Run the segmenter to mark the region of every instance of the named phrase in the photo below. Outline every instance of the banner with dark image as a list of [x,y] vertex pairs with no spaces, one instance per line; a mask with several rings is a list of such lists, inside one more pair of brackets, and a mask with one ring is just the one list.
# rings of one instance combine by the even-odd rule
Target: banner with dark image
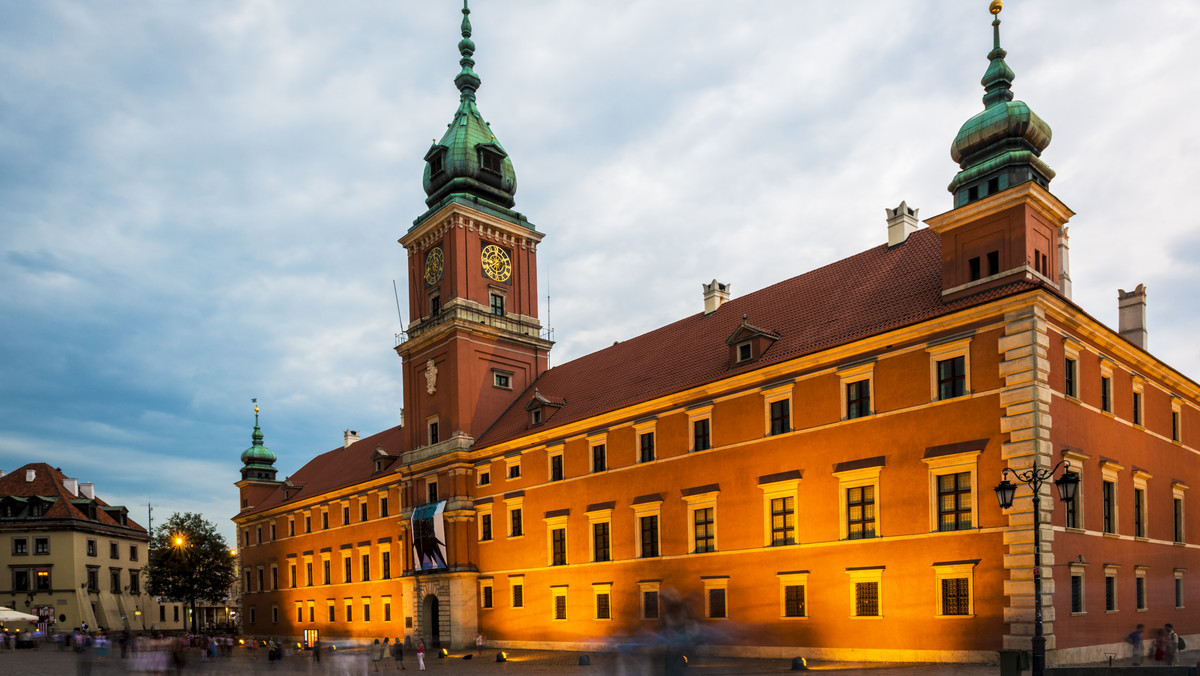
[[435,503],[420,506],[415,509],[411,518],[412,544],[413,542],[415,568],[419,571],[435,570],[447,568],[447,558],[444,515],[446,500]]

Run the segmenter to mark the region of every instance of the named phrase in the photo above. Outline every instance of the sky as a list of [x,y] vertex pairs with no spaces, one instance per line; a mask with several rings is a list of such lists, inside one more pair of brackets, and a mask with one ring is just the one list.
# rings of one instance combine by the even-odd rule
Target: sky
[[[372,434],[401,422],[401,363],[393,348],[407,310],[406,253],[396,242],[424,210],[423,156],[457,109],[458,0],[288,0],[126,1],[0,0],[0,468],[11,472],[29,462],[49,461],[146,525],[147,504],[158,523],[174,512],[200,511],[232,542],[240,454],[250,443],[257,397],[265,439],[283,479],[317,454],[341,445],[346,428]],[[540,317],[554,332],[553,366],[703,310],[700,284],[717,278],[737,297],[886,242],[885,209],[905,201],[925,219],[951,209],[951,142],[963,122],[979,111],[991,34],[987,0],[691,0],[474,0],[472,7],[479,108],[515,163],[518,209],[546,236],[539,250]],[[1050,190],[1076,212],[1069,229],[1074,300],[1095,319],[1117,326],[1117,290],[1147,284],[1150,352],[1194,380],[1200,378],[1200,238],[1195,201],[1200,138],[1194,46],[1200,43],[1200,3],[1184,0],[1133,3],[1116,0],[1009,0],[1000,28],[1017,95],[1055,130],[1043,158],[1057,173]]]

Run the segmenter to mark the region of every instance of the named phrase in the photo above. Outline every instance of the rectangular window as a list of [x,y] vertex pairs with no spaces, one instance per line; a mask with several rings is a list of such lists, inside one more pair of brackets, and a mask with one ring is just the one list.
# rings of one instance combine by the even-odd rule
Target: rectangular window
[[292,519],[288,519],[288,537],[295,537],[295,521]]
[[122,592],[121,585],[121,573],[120,569],[110,569],[110,591],[114,594],[119,594]]
[[490,471],[480,471],[478,477],[478,485],[483,486],[490,485]]
[[710,426],[711,422],[708,418],[693,420],[693,434],[694,442],[692,451],[701,451],[711,449],[711,430]]
[[790,399],[782,399],[770,403],[770,434],[775,435],[782,434],[791,431],[790,422]]
[[1115,612],[1117,609],[1116,594],[1116,580],[1115,575],[1106,575],[1105,580],[1105,609],[1109,612]]
[[848,539],[862,539],[875,537],[875,508],[874,485],[867,485],[858,487],[848,488],[846,492],[847,508],[847,521]]
[[610,594],[605,592],[599,592],[595,594],[596,610],[596,619],[601,620],[606,620],[611,619]]
[[272,619],[272,623],[277,624],[278,622],[278,607],[273,605],[271,611]]
[[558,591],[556,590],[553,597],[554,609],[554,620],[567,620],[567,601],[565,591]]
[[863,417],[870,415],[870,380],[862,380],[846,384],[846,419],[852,419]]
[[321,513],[322,519],[322,529],[329,529],[329,513],[326,511]]
[[370,559],[369,554],[361,554],[361,565],[362,569],[361,574],[361,581],[365,582],[370,580]]
[[707,608],[708,612],[707,617],[711,619],[719,619],[727,617],[726,601],[726,588],[711,588],[707,590]]
[[313,568],[311,562],[306,562],[306,586],[313,586],[314,582],[313,577]]
[[593,473],[605,472],[607,467],[606,458],[606,444],[599,444],[592,447],[592,469]]
[[330,559],[324,559],[323,562],[324,584],[328,585],[332,583],[331,568],[331,563]]
[[518,461],[507,465],[507,478],[511,480],[514,479],[520,478],[521,474],[521,467]]
[[1177,571],[1174,580],[1174,586],[1175,606],[1178,610],[1184,608],[1184,593],[1182,572]]
[[1172,428],[1171,429],[1171,438],[1173,442],[1181,442],[1180,433],[1180,411],[1174,410],[1171,417]]
[[1083,613],[1084,609],[1083,600],[1084,600],[1083,589],[1083,576],[1079,574],[1073,574],[1071,577],[1071,613]]
[[1135,537],[1146,538],[1146,527],[1144,515],[1145,501],[1145,490],[1140,488],[1134,488],[1134,531]]
[[879,582],[875,581],[855,582],[855,617],[879,617]]
[[28,542],[27,538],[13,538],[12,543],[12,553],[15,555],[28,555]]
[[368,520],[368,512],[367,503],[365,500],[359,502],[360,512],[360,521],[364,522]]
[[480,539],[483,541],[490,541],[492,538],[492,515],[489,513],[485,513],[481,515],[481,521],[480,526],[481,530]]
[[971,475],[969,471],[960,473],[941,475],[937,477],[938,494],[938,531],[948,531],[968,529],[972,528],[971,501]]
[[1069,500],[1064,503],[1065,515],[1065,526],[1068,528],[1081,528],[1078,509],[1079,501],[1079,497],[1078,492]]
[[428,421],[427,428],[429,445],[437,444],[440,440],[439,427],[439,420]]
[[438,485],[436,481],[426,481],[427,497],[427,503],[432,504],[438,502]]
[[259,525],[256,529],[256,544],[262,544],[263,540],[262,535],[262,529]]
[[659,534],[658,531],[658,515],[640,516],[639,523],[639,527],[641,543],[641,558],[658,557]]
[[389,622],[392,620],[391,606],[391,602],[390,597],[384,597],[383,602],[383,620]]
[[551,565],[566,565],[567,561],[566,542],[566,528],[556,528],[551,531],[551,546],[552,550]]
[[305,519],[305,533],[311,533],[312,528],[311,523],[311,516],[306,514]]
[[561,481],[564,479],[563,454],[557,454],[550,457],[550,481]]
[[381,578],[386,580],[391,578],[390,563],[390,551],[383,551],[381,554],[381,565],[382,569],[381,574]]
[[970,589],[969,578],[942,578],[941,583],[942,615],[970,615]]
[[1112,413],[1112,401],[1111,378],[1107,376],[1101,376],[1101,411]]
[[1134,391],[1132,399],[1132,422],[1136,425],[1142,425],[1142,393]]
[[493,586],[489,583],[487,583],[482,587],[481,604],[483,608],[493,608]]
[[494,294],[490,294],[490,304],[492,315],[505,316],[504,298],[502,295],[493,293]]
[[1147,609],[1146,600],[1145,578],[1140,575],[1135,578],[1135,584],[1136,606],[1137,610],[1143,611]]
[[348,583],[352,581],[352,562],[350,557],[346,556],[343,560],[344,562],[343,570],[344,574],[344,582]]
[[[49,553],[49,541],[45,538],[39,538],[34,541],[38,544],[37,553]],[[119,543],[114,542],[110,542],[110,559],[119,560]]]
[[593,543],[594,561],[601,562],[611,561],[610,522],[599,522],[592,524]]
[[655,457],[654,432],[649,432],[639,435],[639,441],[640,451],[639,462],[644,463],[653,461]]
[[695,545],[695,553],[705,553],[715,551],[715,535],[714,512],[713,508],[693,509],[693,521]]
[[1174,521],[1173,526],[1174,538],[1174,542],[1180,543],[1184,542],[1183,521],[1183,499],[1178,497],[1173,499],[1173,509]]
[[[34,538],[34,553],[40,555],[50,554],[50,549],[49,538],[42,537]],[[111,558],[118,558],[115,551],[116,543],[112,543],[112,548],[110,548],[110,552]]]
[[522,509],[513,509],[510,511],[511,523],[510,537],[518,537],[523,535],[522,524]]
[[290,577],[290,587],[295,589],[298,585],[297,572],[297,568],[295,564],[291,564],[289,567]]
[[353,607],[351,599],[346,599],[344,603],[345,617],[345,622],[353,622]]
[[[99,592],[98,573],[98,568],[89,567],[87,571],[86,583],[88,592]],[[43,572],[44,571],[38,571],[37,576],[38,583],[40,584]]]
[[1064,395],[1072,397],[1077,397],[1077,360],[1069,358],[1065,358],[1064,369]]
[[336,615],[334,602],[330,601],[327,605],[327,613],[328,621],[332,623],[336,621]]
[[129,561],[138,561],[138,549],[136,545],[130,545],[129,550]]
[[1104,481],[1102,487],[1103,515],[1103,531],[1106,533],[1116,533],[1115,512],[1115,483],[1110,481]]
[[[86,550],[87,556],[92,557],[97,556],[97,545],[95,540],[88,539],[86,545]],[[246,543],[248,546],[248,531],[246,531]]]
[[642,592],[642,617],[645,619],[658,619],[659,615],[659,602],[657,590],[647,590]]
[[370,597],[363,597],[362,601],[363,619],[364,622],[371,622],[371,612]]
[[270,527],[270,540],[275,542],[276,538],[276,524],[271,522]]
[[782,498],[775,498],[771,500],[771,512],[772,546],[780,546],[794,544],[793,534],[794,530],[794,497],[784,497]]
[[784,589],[784,617],[806,617],[805,598],[805,585],[787,585]]
[[512,599],[512,607],[517,608],[523,607],[523,583],[513,583],[511,587]]
[[30,591],[30,574],[28,570],[22,569],[16,569],[12,570],[13,588],[14,591]]
[[389,515],[388,510],[388,497],[384,496],[380,496],[380,518],[386,517]]
[[493,372],[493,381],[494,387],[505,389],[511,389],[511,373]]
[[278,576],[278,568],[272,563],[271,572],[271,589],[279,589]]
[[129,573],[129,578],[130,582],[129,587],[129,592],[132,594],[140,594],[140,570],[131,569]]
[[958,356],[937,362],[937,384],[938,400],[944,400],[964,396],[966,392],[965,356]]

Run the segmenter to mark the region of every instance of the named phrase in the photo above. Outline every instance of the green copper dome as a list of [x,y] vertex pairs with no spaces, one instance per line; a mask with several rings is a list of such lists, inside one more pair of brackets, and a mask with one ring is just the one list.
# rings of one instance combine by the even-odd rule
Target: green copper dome
[[951,156],[961,169],[947,188],[954,196],[955,208],[984,197],[1032,179],[1046,188],[1056,173],[1040,159],[1041,152],[1049,145],[1052,133],[1050,127],[1023,102],[1014,100],[1011,85],[1015,75],[1003,59],[1008,53],[1000,47],[998,7],[994,7],[997,18],[993,21],[994,45],[988,56],[990,63],[981,81],[985,89],[983,100],[985,109],[968,120],[960,129],[951,146]]
[[266,469],[273,469],[273,463],[277,460],[276,455],[262,444],[263,438],[263,434],[259,425],[258,412],[256,408],[256,417],[254,430],[252,436],[252,446],[241,453],[241,460],[245,466]]
[[426,153],[423,186],[427,196],[426,205],[432,207],[449,195],[467,194],[507,209],[515,204],[516,176],[511,161],[476,106],[475,93],[482,81],[473,70],[475,45],[471,39],[470,11],[465,0],[461,28],[463,38],[459,43],[461,71],[453,81],[460,92],[460,104],[445,134]]

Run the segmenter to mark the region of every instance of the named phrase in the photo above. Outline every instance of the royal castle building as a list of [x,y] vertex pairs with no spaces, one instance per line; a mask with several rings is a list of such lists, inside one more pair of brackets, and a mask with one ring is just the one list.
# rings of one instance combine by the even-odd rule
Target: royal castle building
[[[1200,482],[1200,385],[1148,352],[1144,287],[1121,295],[1119,328],[1104,326],[1072,301],[1067,224],[1075,213],[1050,190],[1055,173],[1040,156],[1052,139],[1050,127],[1014,95],[996,17],[981,110],[954,136],[950,210],[924,221],[904,203],[888,211],[878,246],[738,298],[720,281],[704,285],[702,312],[550,369],[536,298],[540,230],[514,209],[516,178],[510,157],[477,108],[471,25],[463,9],[459,106],[446,133],[428,150],[423,181],[428,208],[399,239],[408,254],[409,326],[397,349],[403,370],[405,425],[367,436],[347,431],[344,445],[317,456],[280,481],[258,425],[243,459],[238,527],[246,633],[304,638],[402,636],[459,649],[483,632],[492,647],[581,648],[663,627],[664,615],[688,616],[714,650],[738,654],[893,660],[980,661],[1003,648],[1028,648],[1035,631],[1035,588],[1040,582],[1045,638],[1051,663],[1099,659],[1135,625],[1174,623],[1182,635],[1195,632],[1186,609],[1200,602],[1200,525],[1190,487]],[[1029,486],[1004,469],[1046,473],[1035,515]],[[1006,477],[1018,485],[1013,506],[1002,509],[992,490]],[[1073,498],[1060,503],[1052,482],[1068,473],[1079,481]]]

